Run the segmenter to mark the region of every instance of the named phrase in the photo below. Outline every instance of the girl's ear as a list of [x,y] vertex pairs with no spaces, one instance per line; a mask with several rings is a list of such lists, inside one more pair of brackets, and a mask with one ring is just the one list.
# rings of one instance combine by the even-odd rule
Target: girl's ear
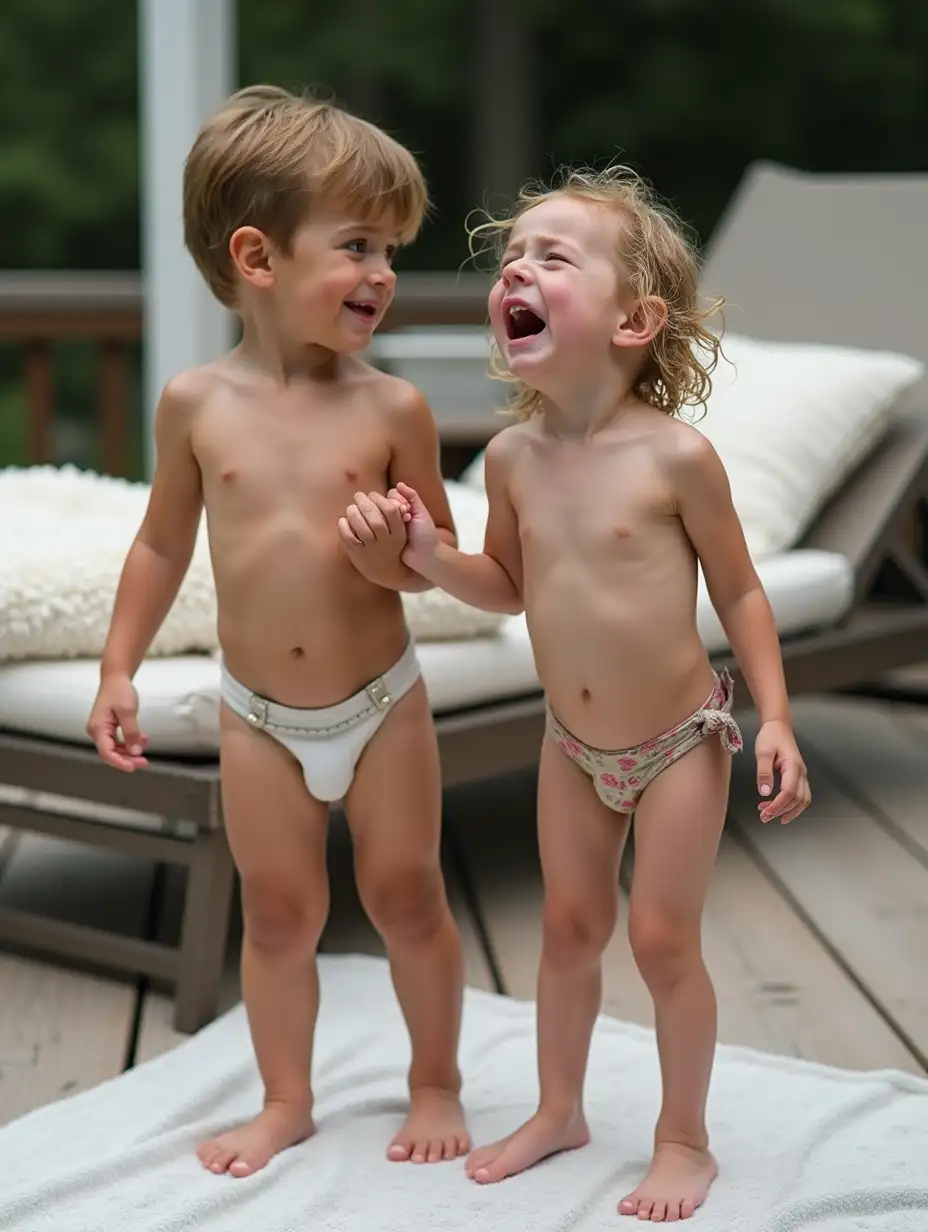
[[650,344],[666,323],[668,315],[666,303],[660,297],[650,296],[633,302],[628,309],[620,313],[612,339],[613,345],[620,347],[643,347]]

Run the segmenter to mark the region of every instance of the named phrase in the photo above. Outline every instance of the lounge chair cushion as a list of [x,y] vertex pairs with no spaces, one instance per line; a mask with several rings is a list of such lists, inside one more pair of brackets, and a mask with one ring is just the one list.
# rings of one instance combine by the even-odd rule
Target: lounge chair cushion
[[[97,657],[102,651],[120,571],[145,509],[149,487],[64,466],[0,470],[0,661],[39,658]],[[204,524],[198,539],[191,566],[172,609],[149,652],[156,657],[217,650],[216,603]],[[470,608],[438,590],[403,595],[409,626],[418,641],[458,639],[497,633],[503,618]],[[450,482],[448,493],[463,548],[479,551],[485,530],[486,496]]]
[[[730,333],[723,342],[726,358],[717,367],[705,414],[696,424],[717,449],[729,476],[734,504],[741,518],[751,554],[757,561],[795,546],[818,512],[880,440],[902,396],[926,371],[921,361],[898,354],[834,346],[758,341]],[[461,478],[463,483],[483,489],[483,455],[478,456]]]
[[[539,693],[539,686],[524,616],[505,617],[499,637],[420,643],[419,655],[432,709],[437,715]],[[215,755],[218,739],[219,666],[214,656],[187,656],[146,661],[135,678],[141,700],[140,719],[154,755]],[[29,662],[0,665],[0,727],[38,736],[86,743],[85,723],[98,683],[98,664],[92,659],[67,662]],[[759,572],[769,596],[779,631],[784,637],[832,625],[850,609],[854,592],[852,568],[842,555],[820,551],[796,550],[761,562]],[[702,584],[697,607],[698,628],[710,651],[724,651],[728,642]]]

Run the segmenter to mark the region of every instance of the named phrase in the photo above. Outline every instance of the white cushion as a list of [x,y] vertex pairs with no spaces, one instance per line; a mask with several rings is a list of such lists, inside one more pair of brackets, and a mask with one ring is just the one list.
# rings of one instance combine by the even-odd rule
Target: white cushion
[[925,365],[910,357],[890,353],[821,345],[761,342],[731,334],[722,341],[729,364],[722,360],[713,375],[713,387],[706,413],[697,426],[715,447],[728,473],[733,498],[752,555],[758,560],[794,546],[828,500],[874,447],[887,428],[901,395],[922,377]]
[[[418,651],[432,709],[437,714],[537,693],[539,689],[525,618],[521,615],[505,618],[499,637],[419,644]],[[140,722],[153,755],[214,755],[218,746],[219,670],[217,659],[203,655],[145,661],[135,678],[140,698]],[[88,743],[84,729],[98,684],[98,663],[93,659],[64,662],[29,662],[0,665],[0,727],[38,736]],[[849,609],[853,599],[853,575],[848,561],[838,554],[799,549],[761,562],[758,570],[769,596],[780,635],[786,636],[832,625]],[[723,651],[728,642],[702,585],[698,596],[697,619],[699,631],[710,651]]]
[[[149,487],[70,468],[38,467],[0,470],[0,661],[35,658],[97,657],[102,652],[121,568],[145,510]],[[149,650],[153,657],[217,650],[216,603],[204,519],[191,565],[172,609]],[[470,608],[438,590],[402,595],[412,635],[423,641],[494,634],[499,628],[503,617]],[[482,546],[486,508],[485,496],[449,482],[448,493],[463,549],[476,552]]]
[[[827,501],[880,440],[902,395],[922,377],[926,367],[917,359],[891,353],[813,344],[762,342],[729,333],[722,342],[728,361],[721,361],[713,376],[713,388],[705,413],[696,425],[716,448],[729,477],[734,505],[742,522],[750,552],[756,561],[794,546]],[[460,477],[461,484],[482,490],[484,485],[482,453]]]

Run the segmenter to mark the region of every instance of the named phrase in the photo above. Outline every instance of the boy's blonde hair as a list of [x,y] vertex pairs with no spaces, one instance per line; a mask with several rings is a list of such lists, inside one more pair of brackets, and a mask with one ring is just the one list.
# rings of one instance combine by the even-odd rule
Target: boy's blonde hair
[[[604,170],[566,169],[551,186],[532,181],[523,188],[507,216],[489,219],[470,230],[471,252],[475,253],[474,241],[486,237],[500,260],[515,222],[531,208],[552,197],[567,196],[614,211],[624,221],[617,258],[625,272],[629,289],[637,299],[658,298],[666,305],[667,319],[651,343],[634,390],[643,401],[669,414],[677,414],[684,405],[704,405],[711,391],[711,376],[721,352],[720,340],[703,323],[723,305],[720,298],[701,310],[698,300],[698,265],[695,251],[675,213],[658,201],[645,181],[629,167],[614,164]],[[492,365],[494,374],[515,384],[508,408],[518,419],[528,419],[543,408],[542,394],[513,379],[505,370],[498,349],[494,343]]]
[[294,232],[318,202],[335,202],[365,221],[392,215],[401,241],[410,242],[418,232],[428,207],[427,188],[415,156],[380,129],[328,102],[294,94],[275,86],[257,85],[238,91],[203,125],[185,162],[183,190],[185,244],[214,294],[226,307],[235,307],[236,283],[228,242],[237,228],[248,225],[258,228],[287,253]]

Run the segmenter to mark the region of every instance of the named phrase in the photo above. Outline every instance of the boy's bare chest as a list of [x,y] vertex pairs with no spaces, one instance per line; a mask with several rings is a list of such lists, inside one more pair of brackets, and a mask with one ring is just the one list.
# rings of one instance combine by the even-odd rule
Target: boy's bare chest
[[254,511],[290,506],[329,511],[340,506],[339,514],[358,490],[385,490],[390,457],[390,443],[383,428],[347,418],[344,422],[283,416],[264,418],[241,416],[202,434],[197,452],[201,470],[205,503],[215,512]]

